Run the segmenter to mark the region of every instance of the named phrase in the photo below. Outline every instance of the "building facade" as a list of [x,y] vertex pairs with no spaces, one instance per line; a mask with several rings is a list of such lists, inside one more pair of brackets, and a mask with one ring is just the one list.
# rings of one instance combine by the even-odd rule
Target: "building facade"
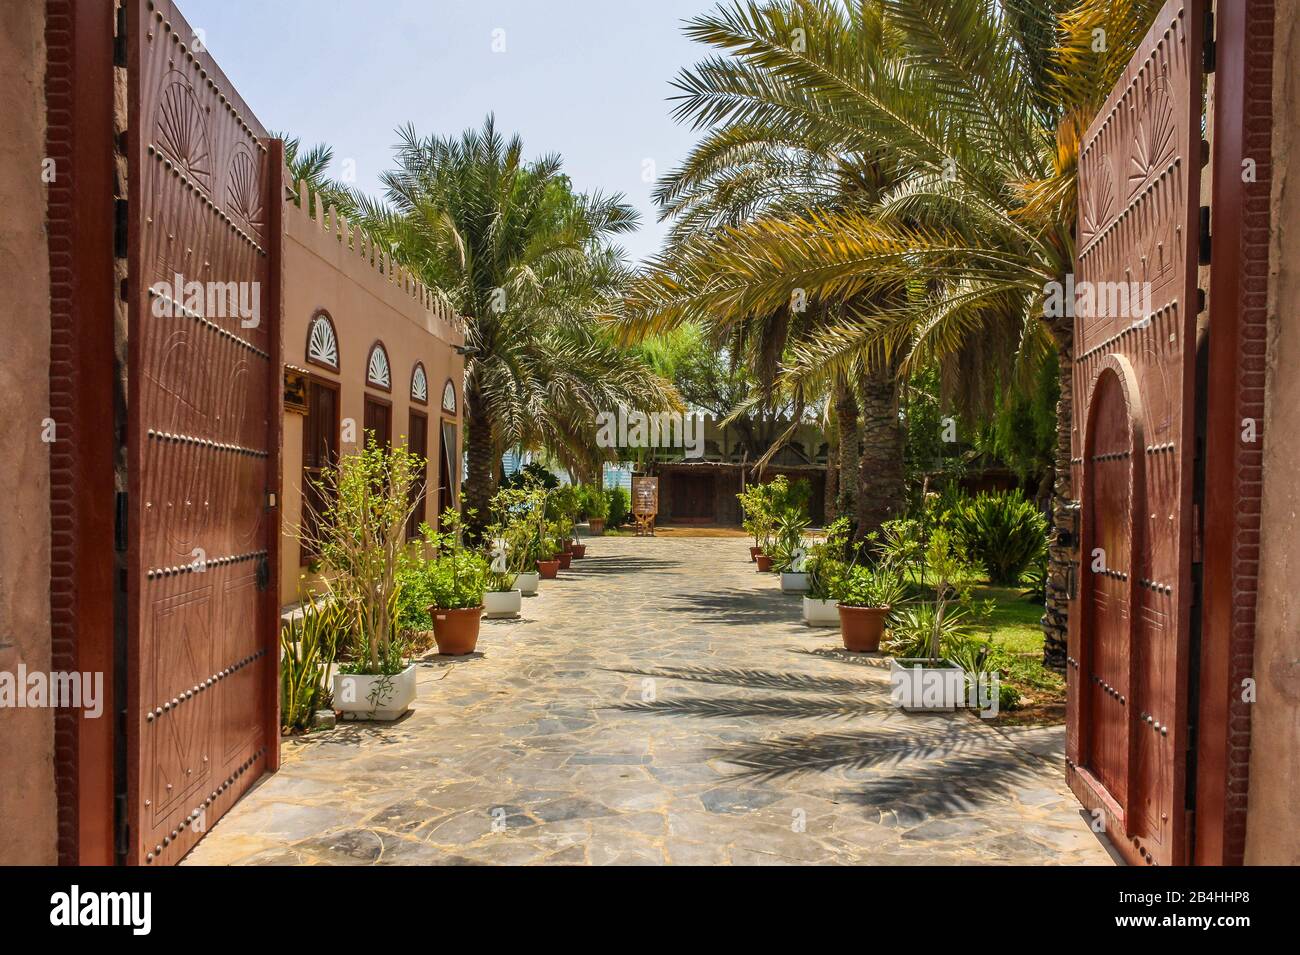
[[458,349],[465,343],[462,321],[438,304],[435,294],[385,260],[359,231],[313,200],[301,183],[294,198],[284,202],[284,345],[286,388],[283,441],[283,524],[286,544],[281,548],[281,605],[297,603],[301,589],[313,586],[312,555],[298,537],[303,522],[323,505],[314,489],[324,467],[374,435],[384,445],[405,445],[426,461],[423,492],[409,530],[413,533],[424,519],[436,527],[438,513],[459,501],[462,436],[461,415],[464,360]]

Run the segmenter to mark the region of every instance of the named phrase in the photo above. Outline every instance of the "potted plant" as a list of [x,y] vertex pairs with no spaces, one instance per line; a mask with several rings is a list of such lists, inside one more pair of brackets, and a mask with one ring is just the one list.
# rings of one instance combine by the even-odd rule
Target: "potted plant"
[[834,591],[840,577],[846,573],[848,568],[846,557],[851,527],[848,518],[840,517],[826,528],[826,536],[809,547],[803,566],[808,582],[808,589],[802,600],[802,621],[809,626],[840,627],[840,617]]
[[779,517],[773,543],[772,554],[774,566],[780,572],[781,588],[783,592],[805,592],[808,588],[807,575],[803,567],[807,549],[804,545],[804,535],[809,523],[801,510],[787,509]]
[[906,592],[902,579],[889,566],[870,567],[859,565],[853,567],[840,579],[836,588],[843,646],[851,652],[877,652],[884,631],[884,626],[894,604],[903,598]]
[[425,538],[437,548],[437,556],[426,563],[427,592],[431,602],[428,609],[439,654],[452,656],[473,653],[477,643],[489,573],[488,562],[478,553],[463,547],[460,516],[452,510],[442,514],[442,520],[447,529],[446,533],[436,534],[426,529]]
[[763,529],[760,519],[760,512],[765,504],[762,486],[757,484],[751,486],[737,495],[742,511],[742,526],[753,540],[753,544],[749,547],[750,561],[756,563],[757,556],[762,550]]
[[550,535],[555,542],[556,548],[554,552],[554,558],[558,561],[560,569],[569,569],[572,561],[572,543],[569,535],[571,531],[571,525],[566,518],[561,517],[551,524]]
[[484,604],[486,618],[517,617],[522,607],[522,595],[536,595],[539,577],[534,567],[535,560],[533,512],[545,504],[545,491],[526,480],[523,485],[502,487],[492,498],[492,509],[498,520],[486,531],[490,542],[490,574]]
[[943,656],[945,637],[952,637],[960,627],[961,610],[959,603],[969,598],[969,587],[959,589],[963,580],[969,578],[969,564],[952,534],[945,527],[935,527],[925,548],[926,577],[933,585],[933,599],[908,615],[907,626],[900,635],[900,652],[890,658],[892,699],[904,711],[951,711],[961,703],[965,689],[965,670]]
[[605,522],[609,512],[610,503],[608,494],[601,489],[589,486],[586,503],[589,532],[592,536],[602,536],[604,532]]
[[560,562],[557,556],[557,548],[555,540],[549,534],[545,534],[538,539],[536,546],[536,567],[541,579],[556,579],[560,567]]
[[340,663],[333,682],[333,705],[348,719],[393,720],[405,713],[415,696],[415,666],[406,662],[397,616],[402,594],[402,570],[408,559],[404,532],[414,506],[410,491],[425,462],[403,446],[389,450],[376,443],[372,433],[361,451],[345,455],[317,481],[319,500],[328,502],[313,520],[303,521],[304,539],[319,556],[330,600],[337,606],[339,626],[350,642],[348,659]]

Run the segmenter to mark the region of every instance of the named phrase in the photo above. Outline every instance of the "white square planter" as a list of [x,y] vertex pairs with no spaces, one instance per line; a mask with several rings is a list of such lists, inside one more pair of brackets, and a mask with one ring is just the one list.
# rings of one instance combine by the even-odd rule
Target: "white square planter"
[[811,627],[840,627],[840,620],[837,601],[833,599],[816,599],[805,596],[802,600],[802,618],[804,623]]
[[539,587],[540,575],[535,571],[530,572],[522,572],[517,575],[515,581],[515,586],[523,596],[536,596]]
[[408,710],[416,695],[416,667],[412,663],[399,673],[392,675],[381,675],[336,673],[333,678],[334,694],[333,704],[336,710],[341,711],[345,719],[390,721],[399,718]]
[[522,594],[518,588],[510,591],[500,592],[487,591],[484,596],[484,617],[492,619],[498,619],[518,617],[522,606]]
[[806,592],[809,588],[808,574],[801,572],[787,572],[781,572],[781,590],[784,592]]
[[943,659],[936,667],[928,658],[890,658],[891,701],[906,712],[951,712],[963,703],[965,696],[965,670]]

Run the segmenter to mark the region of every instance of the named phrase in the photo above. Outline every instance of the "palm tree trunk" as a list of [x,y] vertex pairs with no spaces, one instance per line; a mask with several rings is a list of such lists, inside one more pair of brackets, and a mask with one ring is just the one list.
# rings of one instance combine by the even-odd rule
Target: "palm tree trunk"
[[840,471],[838,437],[832,433],[827,435],[828,441],[826,472],[823,500],[824,516],[824,525],[830,525],[838,516],[837,507]]
[[838,491],[834,510],[837,515],[852,515],[856,513],[859,467],[859,458],[861,451],[861,433],[857,399],[847,382],[837,377],[834,383],[833,397],[835,402],[838,452]]
[[1072,319],[1066,318],[1051,322],[1050,327],[1057,345],[1060,394],[1057,407],[1057,443],[1054,466],[1045,607],[1042,622],[1044,633],[1044,665],[1059,669],[1064,669],[1067,653],[1068,627],[1069,580],[1073,549],[1069,542],[1061,541],[1061,531],[1071,525],[1070,508],[1072,501],[1071,462],[1072,451],[1071,442],[1073,419],[1072,389],[1073,337]]
[[467,421],[467,433],[465,437],[467,452],[467,469],[462,496],[464,509],[474,511],[472,518],[467,518],[465,526],[472,540],[477,540],[483,527],[490,521],[490,502],[495,490],[497,467],[494,453],[491,423],[481,397],[474,391],[467,388],[465,398]]
[[899,380],[895,361],[870,370],[861,385],[862,443],[857,511],[857,537],[862,540],[869,534],[879,530],[883,523],[901,515],[905,508],[904,457],[904,436],[899,414]]

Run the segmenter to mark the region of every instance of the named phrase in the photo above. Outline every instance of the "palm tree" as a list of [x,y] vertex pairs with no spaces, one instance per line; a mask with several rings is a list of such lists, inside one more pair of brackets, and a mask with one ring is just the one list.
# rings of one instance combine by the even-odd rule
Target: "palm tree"
[[304,181],[308,184],[309,202],[318,194],[324,207],[334,206],[337,211],[346,215],[351,213],[355,206],[354,197],[348,186],[330,177],[327,172],[333,162],[334,152],[333,147],[326,144],[317,144],[309,148],[303,147],[299,138],[278,132],[272,136],[284,140],[285,162],[293,181],[287,185],[294,194],[292,198],[297,201],[297,185]]
[[362,222],[466,320],[467,359],[465,389],[468,465],[463,497],[480,527],[499,476],[501,455],[508,446],[545,447],[572,469],[589,474],[604,451],[595,447],[597,413],[628,403],[652,410],[676,406],[671,387],[594,323],[593,314],[622,290],[630,274],[611,238],[636,228],[637,214],[617,196],[575,194],[555,155],[526,162],[520,137],[503,138],[490,115],[481,130],[468,130],[458,137],[421,137],[409,126],[399,131],[395,168],[382,176],[386,202],[357,198]]
[[[1159,6],[1159,0],[753,0],[722,7],[689,23],[688,34],[735,55],[715,58],[683,77],[686,96],[681,109],[712,123],[776,131],[783,142],[832,143],[840,154],[875,157],[896,172],[894,184],[866,203],[812,204],[800,210],[767,210],[686,238],[635,288],[630,308],[663,324],[704,314],[760,314],[787,302],[793,290],[840,305],[837,320],[794,349],[794,375],[892,364],[903,375],[936,360],[972,396],[989,393],[1012,373],[1030,379],[1049,350],[1055,349],[1061,382],[1053,511],[1059,528],[1068,503],[1073,343],[1071,322],[1043,314],[1044,287],[1072,270],[1078,144],[1083,130],[1124,66]],[[1052,536],[1044,657],[1057,666],[1064,661],[1068,551]]]

